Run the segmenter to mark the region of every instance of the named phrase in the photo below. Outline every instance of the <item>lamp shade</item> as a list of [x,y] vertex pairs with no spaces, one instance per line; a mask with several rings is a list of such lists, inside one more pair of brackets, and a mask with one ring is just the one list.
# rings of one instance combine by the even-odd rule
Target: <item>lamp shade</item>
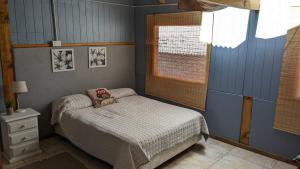
[[28,92],[28,89],[25,81],[17,81],[13,82],[13,92],[16,93],[24,93]]

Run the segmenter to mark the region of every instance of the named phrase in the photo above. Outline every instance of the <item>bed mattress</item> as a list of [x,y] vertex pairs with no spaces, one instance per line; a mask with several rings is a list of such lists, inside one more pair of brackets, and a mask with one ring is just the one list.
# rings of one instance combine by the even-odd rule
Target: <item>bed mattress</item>
[[188,109],[164,103],[141,96],[133,95],[135,96],[123,97],[117,103],[100,108],[95,108],[91,107],[80,109],[64,111],[59,117],[58,122],[65,136],[72,142],[83,150],[96,157],[108,162],[113,165],[115,169],[135,169],[150,161],[154,156],[183,142],[190,138],[204,134],[208,134],[207,126],[204,117],[198,112]]

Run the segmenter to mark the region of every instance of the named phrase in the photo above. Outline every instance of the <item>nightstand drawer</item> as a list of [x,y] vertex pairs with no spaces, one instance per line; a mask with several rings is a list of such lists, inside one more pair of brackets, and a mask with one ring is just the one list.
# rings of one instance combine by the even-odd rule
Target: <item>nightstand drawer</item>
[[30,119],[26,119],[18,121],[8,123],[8,127],[9,133],[12,133],[22,131],[27,129],[34,128],[38,126],[37,119],[38,118],[28,118]]
[[10,149],[10,155],[14,157],[17,156],[25,154],[31,152],[35,151],[39,149],[39,144],[38,140],[36,140],[34,141],[28,142],[20,144],[15,146],[11,146]]
[[12,145],[13,145],[25,142],[30,140],[37,139],[38,137],[38,132],[37,128],[33,128],[33,129],[22,131],[24,132],[9,134],[9,144]]

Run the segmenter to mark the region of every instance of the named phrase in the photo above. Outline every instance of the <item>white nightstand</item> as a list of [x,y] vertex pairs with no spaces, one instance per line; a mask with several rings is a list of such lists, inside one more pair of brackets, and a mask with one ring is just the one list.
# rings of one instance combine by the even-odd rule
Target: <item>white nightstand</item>
[[24,112],[19,113],[15,113],[11,115],[1,115],[0,119],[1,119],[2,140],[3,144],[3,155],[10,163],[18,161],[36,154],[40,153],[41,151],[39,147],[38,121],[37,116],[41,114],[34,110],[29,108]]

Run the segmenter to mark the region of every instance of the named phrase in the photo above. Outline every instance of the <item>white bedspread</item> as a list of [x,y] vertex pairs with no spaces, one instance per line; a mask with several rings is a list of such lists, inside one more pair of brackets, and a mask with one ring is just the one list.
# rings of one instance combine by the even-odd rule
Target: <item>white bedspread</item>
[[[137,168],[143,164],[147,163],[153,156],[186,140],[196,135],[204,134],[208,134],[207,126],[204,117],[198,112],[188,109],[175,106],[150,99],[140,96],[132,96],[119,99],[119,103],[117,103],[100,108],[96,108],[90,107],[77,110],[66,111],[62,113],[58,122],[62,129],[68,139],[81,148],[91,154],[112,164],[115,168],[130,169]],[[109,149],[112,149],[111,157],[104,157],[96,151],[105,151],[107,156],[109,156]],[[107,147],[101,147],[104,140],[106,143]],[[118,147],[112,146],[108,145],[118,145]],[[102,159],[104,158],[111,158],[109,159]]]

